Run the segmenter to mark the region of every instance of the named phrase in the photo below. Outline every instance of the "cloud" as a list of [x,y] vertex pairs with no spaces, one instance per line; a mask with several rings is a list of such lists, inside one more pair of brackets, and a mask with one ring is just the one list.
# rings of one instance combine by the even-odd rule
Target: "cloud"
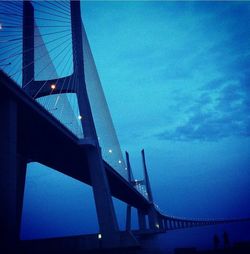
[[166,131],[159,134],[156,136],[160,139],[166,140],[185,141],[216,141],[222,138],[233,136],[244,136],[242,137],[250,136],[250,117],[245,121],[240,121],[234,120],[227,116],[214,116],[211,114],[201,116],[195,115],[189,119],[187,123],[177,127],[177,128],[172,131]]
[[216,141],[223,138],[235,136],[240,137],[250,137],[250,131],[249,97],[247,92],[241,89],[241,84],[236,82],[227,82],[227,85],[220,80],[216,80],[207,84],[206,88],[211,87],[213,91],[215,87],[220,89],[217,94],[213,92],[213,99],[209,91],[202,93],[186,111],[186,121],[178,123],[175,127],[171,129],[169,128],[161,132],[156,135],[159,139],[164,140],[187,141]]

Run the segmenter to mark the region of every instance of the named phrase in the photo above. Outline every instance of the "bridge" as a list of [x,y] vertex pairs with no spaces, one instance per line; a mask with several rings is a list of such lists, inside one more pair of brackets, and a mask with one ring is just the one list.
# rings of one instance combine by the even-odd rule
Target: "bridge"
[[[13,2],[1,2],[0,27],[1,52],[0,63],[0,117],[1,121],[0,136],[0,200],[1,204],[0,221],[0,250],[17,251],[23,249],[28,250],[60,250],[77,251],[89,249],[122,248],[139,246],[138,235],[164,233],[170,230],[249,220],[248,218],[223,220],[215,219],[193,219],[173,217],[162,213],[155,204],[148,174],[144,149],[142,152],[142,157],[144,180],[134,180],[128,153],[124,162],[123,157],[104,95],[81,18],[80,1],[72,1],[66,2],[43,2],[35,1]],[[26,167],[28,162],[38,162],[91,186],[93,191],[99,227],[99,234],[91,235],[28,241],[20,241],[19,236],[25,183]],[[112,197],[116,197],[127,204],[126,230],[122,232],[119,228],[113,204]],[[138,230],[131,230],[131,210],[133,206],[138,212]]]

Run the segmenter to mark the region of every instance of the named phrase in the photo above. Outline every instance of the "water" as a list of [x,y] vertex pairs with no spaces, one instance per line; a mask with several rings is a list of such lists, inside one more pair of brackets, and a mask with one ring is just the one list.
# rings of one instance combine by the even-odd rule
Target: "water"
[[143,248],[137,253],[153,253],[168,254],[174,253],[174,248],[183,248],[194,247],[198,250],[206,250],[213,249],[213,237],[216,233],[220,238],[220,247],[223,248],[223,232],[225,231],[229,234],[230,245],[233,246],[236,242],[250,241],[250,222],[243,222],[239,223],[235,223],[200,227],[196,228],[184,229],[170,231],[164,234],[160,234],[143,238],[141,241]]

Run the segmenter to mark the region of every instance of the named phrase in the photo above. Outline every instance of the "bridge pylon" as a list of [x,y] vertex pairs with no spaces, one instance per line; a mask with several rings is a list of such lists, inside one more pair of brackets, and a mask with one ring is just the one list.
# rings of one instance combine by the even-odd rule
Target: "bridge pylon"
[[0,253],[5,253],[8,251],[14,254],[18,245],[19,235],[21,223],[22,205],[24,189],[26,166],[25,160],[18,153],[17,128],[17,104],[14,100],[0,95],[0,117],[1,121],[0,136],[0,204],[1,207],[0,212]]
[[[127,204],[126,217],[126,231],[131,231],[131,210],[132,208],[130,204]],[[131,185],[132,183],[132,175],[131,166],[129,158],[129,156],[128,152],[125,152],[126,157],[126,161],[128,176],[128,181]]]
[[[129,183],[135,187],[138,184],[142,184],[146,186],[146,188],[147,198],[150,204],[148,208],[147,209],[137,208],[138,226],[139,231],[142,232],[149,231],[156,232],[163,231],[165,230],[163,217],[161,215],[157,210],[153,201],[153,197],[147,170],[145,155],[144,148],[141,152],[142,156],[143,169],[144,179],[137,181],[139,180],[134,180],[132,176],[132,171],[128,152],[126,152],[126,162],[127,166],[128,178]],[[126,229],[127,231],[131,230],[131,205],[128,204],[127,206]]]
[[[120,247],[128,245],[137,245],[135,238],[129,233],[125,236],[120,233],[115,212],[109,185],[104,165],[93,118],[90,104],[87,92],[84,70],[82,30],[82,25],[80,1],[70,0],[70,7],[71,24],[72,40],[73,66],[73,73],[67,77],[50,80],[36,81],[34,73],[34,31],[35,27],[34,16],[34,10],[30,1],[24,1],[23,10],[23,68],[23,83],[23,88],[31,97],[36,98],[51,95],[52,84],[56,83],[56,89],[53,88],[53,94],[70,92],[76,94],[78,101],[79,112],[82,117],[81,122],[85,140],[88,140],[90,144],[87,150],[88,166],[93,189],[95,203],[99,227],[99,236],[101,240],[103,248],[116,247]],[[72,79],[78,85],[72,86],[70,91],[64,89],[64,82],[72,82]],[[27,82],[30,86],[24,86]]]
[[148,199],[151,204],[147,212],[148,214],[149,225],[149,229],[155,231],[163,230],[164,226],[163,225],[162,219],[155,206],[153,198],[152,191],[149,179],[148,173],[145,156],[145,152],[143,148],[142,152],[141,150],[143,168],[144,176],[144,180],[146,188],[147,194]]

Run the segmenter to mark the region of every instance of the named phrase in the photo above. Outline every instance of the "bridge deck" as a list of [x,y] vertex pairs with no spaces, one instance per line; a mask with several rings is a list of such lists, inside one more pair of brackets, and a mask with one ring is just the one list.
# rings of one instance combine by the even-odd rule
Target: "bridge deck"
[[[39,104],[33,100],[12,80],[4,73],[0,70],[0,99],[3,96],[14,100],[17,104],[17,134],[18,152],[20,156],[43,164],[71,177],[87,184],[91,186],[87,156],[86,156],[88,149],[91,149],[92,144],[90,143],[81,144],[77,138],[63,125]],[[132,205],[133,207],[145,209],[149,206],[149,202],[144,197],[110,166],[104,161],[105,167],[110,185],[111,194],[122,201]]]

